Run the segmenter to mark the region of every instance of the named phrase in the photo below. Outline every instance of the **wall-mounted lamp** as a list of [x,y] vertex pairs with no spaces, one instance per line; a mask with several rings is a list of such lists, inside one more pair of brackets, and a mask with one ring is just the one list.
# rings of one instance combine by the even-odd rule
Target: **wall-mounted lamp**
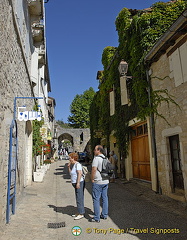
[[120,75],[125,75],[127,73],[128,69],[128,63],[122,59],[118,67],[118,68]]

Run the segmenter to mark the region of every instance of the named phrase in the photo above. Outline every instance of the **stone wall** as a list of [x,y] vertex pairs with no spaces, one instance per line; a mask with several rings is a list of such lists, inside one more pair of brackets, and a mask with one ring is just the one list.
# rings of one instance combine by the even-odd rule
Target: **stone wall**
[[[173,181],[171,161],[169,141],[169,137],[175,135],[179,134],[181,157],[182,167],[184,182],[185,195],[187,200],[187,81],[177,87],[175,85],[172,71],[170,69],[169,62],[169,58],[167,57],[167,53],[173,46],[167,50],[166,54],[162,55],[158,61],[152,64],[151,68],[153,71],[151,78],[152,86],[154,90],[161,90],[168,89],[169,94],[173,96],[174,101],[178,104],[178,106],[172,103],[168,104],[163,102],[158,108],[158,112],[164,116],[170,124],[168,124],[163,118],[159,117],[157,118],[155,127],[156,131],[156,140],[158,163],[159,179],[161,187],[163,193],[170,196],[172,195],[172,191],[173,186],[172,181]],[[158,78],[165,79],[160,81]]]
[[[2,225],[5,224],[6,215],[7,193],[7,177],[8,169],[9,147],[9,137],[10,125],[13,118],[13,113],[14,97],[20,97],[33,96],[29,74],[30,68],[29,63],[25,61],[22,43],[20,40],[20,36],[15,23],[15,16],[12,9],[10,5],[11,1],[7,0],[2,0],[0,6],[0,48],[1,52],[0,57],[0,150],[1,148],[0,160],[0,226],[4,226]],[[18,156],[17,187],[17,196],[20,195],[24,185],[25,152],[25,142],[26,126],[25,122],[18,122],[18,139],[19,143]],[[21,106],[25,104],[32,109],[33,104],[33,100],[26,100],[20,99],[17,102],[17,106]]]

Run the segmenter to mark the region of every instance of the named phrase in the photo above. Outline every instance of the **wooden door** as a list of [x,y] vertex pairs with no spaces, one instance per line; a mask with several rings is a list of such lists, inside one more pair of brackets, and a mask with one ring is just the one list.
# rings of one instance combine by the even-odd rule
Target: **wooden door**
[[169,138],[170,146],[171,158],[172,168],[173,178],[173,182],[174,188],[184,189],[184,184],[183,180],[181,164],[180,151],[179,139],[179,135],[175,135],[170,137]]
[[132,127],[132,138],[131,143],[132,157],[133,177],[146,180],[151,181],[150,166],[150,161],[149,148],[148,139],[147,124],[146,123]]

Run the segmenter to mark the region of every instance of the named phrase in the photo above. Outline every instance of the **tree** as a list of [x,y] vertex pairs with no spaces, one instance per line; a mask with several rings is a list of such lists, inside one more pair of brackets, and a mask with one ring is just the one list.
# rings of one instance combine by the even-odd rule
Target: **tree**
[[89,89],[83,92],[83,94],[77,94],[72,102],[70,106],[70,110],[71,114],[68,118],[68,121],[71,127],[76,128],[89,128],[90,124],[89,113],[90,106],[92,102],[95,92],[93,88],[91,86]]
[[58,120],[55,122],[63,128],[70,128],[69,124],[64,122],[63,120]]

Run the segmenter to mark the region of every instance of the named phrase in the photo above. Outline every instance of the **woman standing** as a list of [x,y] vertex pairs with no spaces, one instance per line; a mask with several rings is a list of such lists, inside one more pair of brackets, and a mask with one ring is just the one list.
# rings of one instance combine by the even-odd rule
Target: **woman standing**
[[70,153],[69,156],[70,157],[68,166],[70,175],[71,175],[71,182],[73,186],[75,189],[75,194],[77,206],[78,212],[77,214],[71,216],[75,217],[74,220],[78,220],[84,217],[85,212],[84,205],[84,194],[85,182],[82,176],[82,167],[80,163],[76,161],[78,161],[78,154],[76,153]]

